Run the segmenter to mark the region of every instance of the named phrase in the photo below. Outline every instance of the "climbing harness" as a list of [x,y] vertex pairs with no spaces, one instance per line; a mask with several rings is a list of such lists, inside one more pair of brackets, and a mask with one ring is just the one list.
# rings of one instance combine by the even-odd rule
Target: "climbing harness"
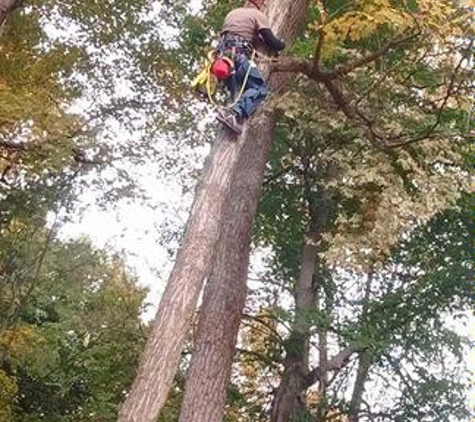
[[240,37],[224,34],[220,40],[219,47],[215,50],[211,51],[207,54],[204,67],[191,84],[192,87],[200,98],[206,99],[215,106],[221,106],[216,101],[214,96],[218,90],[218,87],[231,77],[235,71],[235,59],[238,54],[244,54],[251,52],[250,56],[249,65],[242,84],[237,96],[235,96],[234,101],[229,107],[236,105],[242,96],[246,88],[253,67],[257,66],[255,62],[256,54],[255,50],[248,41],[242,40]]

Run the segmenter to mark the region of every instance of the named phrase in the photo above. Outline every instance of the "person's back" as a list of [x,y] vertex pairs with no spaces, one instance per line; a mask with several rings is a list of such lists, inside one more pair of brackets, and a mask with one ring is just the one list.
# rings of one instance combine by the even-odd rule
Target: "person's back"
[[258,8],[242,7],[232,10],[226,17],[222,29],[222,33],[228,32],[242,37],[251,42],[255,41],[260,31],[264,29],[270,29],[267,17]]

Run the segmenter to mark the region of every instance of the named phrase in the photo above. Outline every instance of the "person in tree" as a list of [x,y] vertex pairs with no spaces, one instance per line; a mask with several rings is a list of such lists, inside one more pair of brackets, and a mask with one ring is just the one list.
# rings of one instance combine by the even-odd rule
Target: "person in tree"
[[234,68],[230,76],[226,79],[225,83],[233,98],[241,91],[242,84],[246,84],[242,93],[237,102],[232,108],[222,109],[218,111],[217,119],[226,126],[237,133],[241,133],[244,120],[252,116],[266,97],[268,93],[266,83],[255,64],[251,59],[254,51],[268,55],[276,55],[286,47],[285,42],[277,38],[270,27],[267,17],[261,10],[266,0],[250,0],[245,3],[244,7],[234,9],[226,16],[222,30],[217,50],[218,54],[230,57],[234,60]]

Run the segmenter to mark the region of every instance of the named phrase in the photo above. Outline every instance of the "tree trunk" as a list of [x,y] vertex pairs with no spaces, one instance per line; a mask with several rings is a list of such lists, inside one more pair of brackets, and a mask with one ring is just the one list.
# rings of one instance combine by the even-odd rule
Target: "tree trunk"
[[206,287],[195,345],[187,380],[185,394],[180,416],[180,422],[220,422],[223,418],[227,390],[238,331],[246,298],[246,284],[248,272],[252,220],[255,213],[266,162],[271,143],[274,125],[274,112],[264,112],[260,119],[260,130],[255,132],[255,137],[246,144],[232,188],[233,194],[226,207],[222,236],[220,240],[212,273]]
[[295,292],[296,317],[293,326],[293,330],[289,339],[284,362],[284,370],[280,384],[276,391],[271,411],[271,422],[289,422],[293,420],[298,420],[299,416],[305,414],[305,393],[307,388],[309,368],[309,345],[311,324],[308,318],[308,313],[315,308],[318,294],[318,280],[314,276],[318,275],[316,271],[318,262],[318,242],[321,236],[328,217],[328,207],[324,206],[317,214],[319,219],[317,226],[306,238],[302,258],[300,272]]
[[2,25],[3,25],[7,18],[14,9],[19,5],[20,1],[21,0],[0,0],[0,29]]
[[[233,181],[232,194],[226,204],[224,222],[212,274],[206,286],[203,304],[201,308],[199,325],[180,416],[180,422],[222,422],[226,398],[226,391],[229,381],[239,326],[245,302],[252,223],[257,207],[266,164],[271,147],[275,116],[274,112],[266,111],[260,115],[249,136],[244,140],[245,144]],[[289,42],[294,39],[305,18],[309,0],[280,0],[272,3],[268,14],[275,30]],[[270,79],[270,91],[276,93],[284,87],[287,79],[281,76]]]
[[369,375],[369,371],[371,367],[372,361],[370,355],[366,352],[362,352],[360,355],[355,384],[349,409],[348,420],[350,422],[358,422],[360,413],[361,405],[366,383]]
[[296,317],[293,330],[287,343],[284,364],[284,369],[280,384],[276,391],[271,410],[271,422],[288,422],[297,418],[305,413],[305,398],[303,394],[306,389],[306,381],[309,370],[308,364],[310,323],[305,322],[305,314],[315,306],[317,291],[313,283],[315,270],[317,262],[317,246],[309,238],[304,246],[301,268],[295,295],[296,305]]
[[119,412],[118,422],[154,422],[165,401],[178,365],[184,341],[191,322],[204,281],[210,272],[216,244],[220,235],[223,207],[229,195],[234,170],[244,146],[255,132],[246,130],[238,143],[229,132],[223,132],[216,140],[207,162],[201,182],[197,189],[195,201],[191,210],[185,234],[166,288],[150,331],[148,340],[140,362],[138,372],[130,391]]
[[[349,422],[358,422],[360,413],[361,405],[365,389],[365,387],[373,361],[370,352],[366,351],[362,351],[359,355],[359,359],[357,373],[349,408],[348,419]],[[361,321],[364,321],[368,313],[369,307],[369,303],[372,293],[372,287],[374,275],[374,269],[372,268],[368,276],[365,287],[364,299],[361,318]]]

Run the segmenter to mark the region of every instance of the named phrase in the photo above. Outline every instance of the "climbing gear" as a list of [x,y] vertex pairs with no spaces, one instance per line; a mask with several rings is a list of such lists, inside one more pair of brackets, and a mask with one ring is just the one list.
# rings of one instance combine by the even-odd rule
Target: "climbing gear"
[[[211,104],[218,106],[219,104],[215,101],[214,96],[216,94],[219,84],[227,80],[235,70],[234,67],[234,59],[237,54],[246,54],[248,50],[248,46],[244,44],[240,44],[236,47],[229,48],[226,44],[221,45],[221,41],[217,51],[209,51],[204,67],[198,75],[193,81],[191,85],[200,98],[209,100]],[[231,108],[238,103],[244,92],[249,79],[252,68],[257,66],[254,61],[256,56],[256,51],[252,49],[249,66],[238,94],[235,98],[233,103],[229,107]]]
[[243,127],[241,119],[237,115],[236,113],[231,110],[227,109],[220,109],[217,114],[216,119],[223,124],[228,128],[238,135],[242,133]]
[[219,39],[219,43],[217,49],[220,54],[230,54],[234,55],[239,54],[244,54],[249,57],[253,53],[254,49],[252,42],[239,35],[228,32],[224,32]]
[[220,81],[224,81],[230,77],[234,69],[234,63],[229,57],[223,56],[224,57],[219,57],[215,59],[211,66],[210,72]]
[[[216,91],[218,83],[227,80],[233,73],[235,65],[235,59],[239,54],[243,54],[247,57],[255,58],[255,52],[253,48],[252,43],[241,36],[226,32],[221,35],[216,50],[211,51],[207,54],[207,58],[205,62],[205,66],[192,83],[192,86],[202,98],[204,94],[208,94],[208,99],[214,104],[212,97]],[[207,88],[210,84],[210,89]]]
[[210,51],[207,56],[205,60],[205,64],[200,72],[192,82],[191,86],[195,91],[195,92],[202,100],[207,98],[211,101],[212,96],[216,93],[217,89],[218,82],[216,78],[211,72],[211,67],[214,60],[214,51]]

